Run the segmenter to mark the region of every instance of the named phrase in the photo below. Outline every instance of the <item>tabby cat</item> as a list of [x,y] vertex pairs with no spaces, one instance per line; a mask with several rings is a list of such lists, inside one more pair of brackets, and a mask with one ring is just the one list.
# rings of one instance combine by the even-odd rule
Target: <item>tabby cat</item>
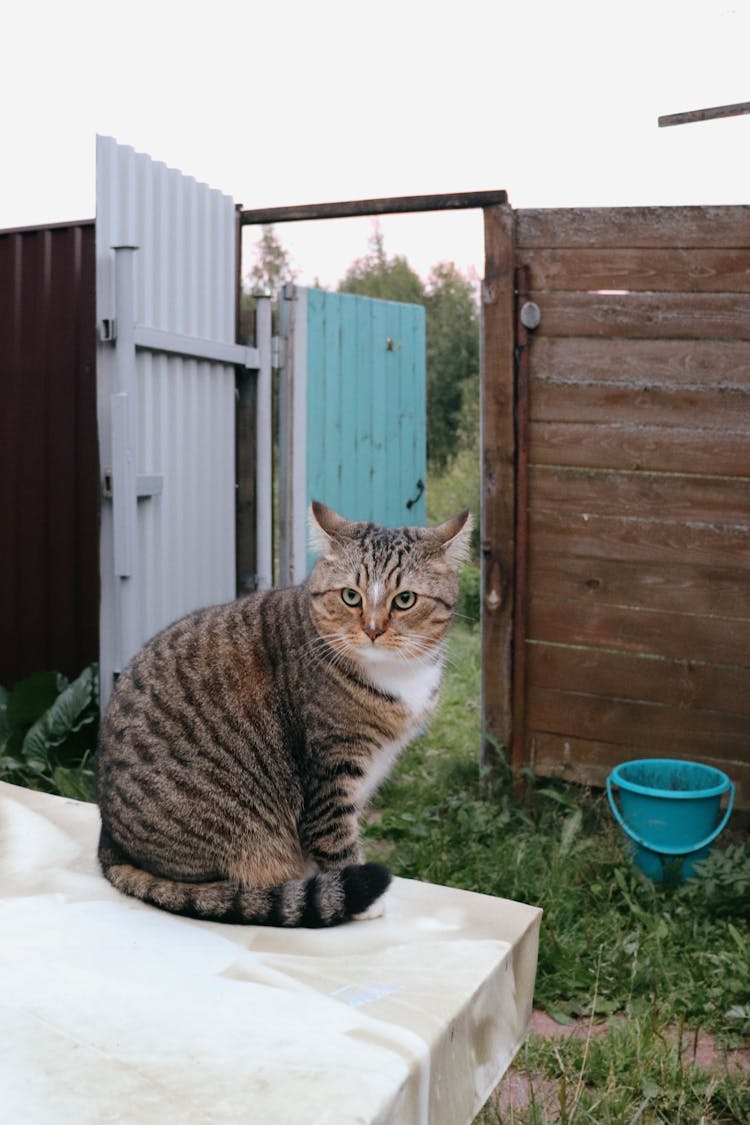
[[200,919],[292,927],[322,927],[383,913],[382,897],[392,877],[384,865],[363,862],[358,831],[358,815],[402,749],[436,707],[445,643],[457,596],[457,566],[467,553],[471,523],[468,511],[430,530],[350,522],[316,501],[311,512],[312,541],[321,554],[308,579],[299,586],[253,594],[225,605],[193,612],[156,635],[121,673],[102,724],[96,768],[102,827],[98,855],[106,878],[120,891],[177,914]]

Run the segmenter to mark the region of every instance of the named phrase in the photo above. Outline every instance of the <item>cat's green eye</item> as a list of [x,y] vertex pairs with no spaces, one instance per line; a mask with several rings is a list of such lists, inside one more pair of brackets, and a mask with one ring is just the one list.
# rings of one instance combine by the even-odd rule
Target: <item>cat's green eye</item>
[[353,608],[358,607],[362,604],[362,596],[359,591],[353,588],[343,588],[341,591],[341,595],[342,599],[346,605]]
[[417,599],[417,595],[411,591],[402,591],[393,598],[392,604],[395,609],[404,610],[411,608],[415,603]]

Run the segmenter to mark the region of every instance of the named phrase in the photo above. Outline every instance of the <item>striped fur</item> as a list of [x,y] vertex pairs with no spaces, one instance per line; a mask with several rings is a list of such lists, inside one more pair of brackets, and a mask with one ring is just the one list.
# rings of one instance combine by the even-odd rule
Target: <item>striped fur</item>
[[443,644],[453,613],[457,590],[456,568],[469,536],[467,513],[435,529],[395,529],[347,522],[320,504],[312,507],[321,555],[309,579],[300,586],[251,595],[235,602],[190,614],[154,637],[121,674],[102,724],[96,771],[102,826],[99,855],[104,875],[120,890],[171,912],[202,919],[283,926],[325,927],[374,913],[391,877],[382,865],[363,862],[357,826],[362,807],[399,752],[435,708],[443,658]]

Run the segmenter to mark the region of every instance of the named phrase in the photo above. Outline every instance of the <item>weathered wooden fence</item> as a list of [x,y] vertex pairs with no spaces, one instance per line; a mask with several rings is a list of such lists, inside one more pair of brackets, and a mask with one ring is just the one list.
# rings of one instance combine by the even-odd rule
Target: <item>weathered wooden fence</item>
[[[485,439],[486,594],[492,595],[492,560],[513,577],[513,589],[485,607],[485,712],[489,735],[514,746],[515,765],[530,764],[537,773],[601,784],[614,763],[637,757],[686,757],[716,764],[738,783],[739,804],[750,807],[750,206],[522,211],[499,208],[487,245],[496,276],[485,333],[496,332],[497,368],[485,371],[485,434],[498,436],[496,450]],[[516,408],[514,429],[492,416],[511,400]],[[492,299],[515,290],[515,311],[493,308]],[[511,685],[500,685],[503,651],[510,652]],[[514,479],[515,512],[502,488]]]

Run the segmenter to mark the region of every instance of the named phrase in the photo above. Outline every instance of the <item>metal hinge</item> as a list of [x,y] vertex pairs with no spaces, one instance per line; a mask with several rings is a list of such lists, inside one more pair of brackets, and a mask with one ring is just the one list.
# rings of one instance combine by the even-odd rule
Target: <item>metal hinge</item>
[[100,341],[104,343],[110,343],[115,341],[117,337],[117,331],[116,320],[113,318],[103,318],[99,323],[98,329]]
[[[159,495],[163,492],[163,475],[136,475],[136,499],[144,499]],[[113,476],[112,469],[108,468],[103,472],[102,494],[105,499],[113,499]]]

